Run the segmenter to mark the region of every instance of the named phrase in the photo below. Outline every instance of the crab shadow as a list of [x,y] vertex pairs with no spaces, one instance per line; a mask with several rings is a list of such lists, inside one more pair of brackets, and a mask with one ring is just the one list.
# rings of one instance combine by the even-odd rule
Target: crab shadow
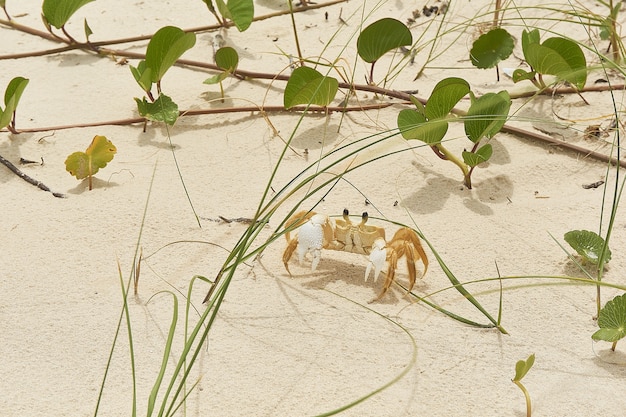
[[[316,271],[311,271],[310,261],[306,260],[301,266],[296,260],[290,263],[291,276],[285,271],[281,276],[294,282],[299,282],[304,288],[322,290],[327,288],[335,283],[342,283],[348,286],[365,288],[371,291],[372,298],[367,301],[388,304],[394,304],[406,297],[406,291],[397,285],[391,285],[383,297],[377,300],[386,278],[386,273],[382,272],[375,281],[372,277],[372,272],[366,281],[364,275],[366,269],[367,261],[363,255],[363,262],[359,262],[362,258],[358,258],[353,262],[348,262],[336,259],[323,258],[320,262]],[[429,286],[421,277],[422,268],[418,264],[418,276],[413,291],[427,294]],[[404,286],[408,286],[408,277],[404,268],[398,269],[395,278],[396,282]]]

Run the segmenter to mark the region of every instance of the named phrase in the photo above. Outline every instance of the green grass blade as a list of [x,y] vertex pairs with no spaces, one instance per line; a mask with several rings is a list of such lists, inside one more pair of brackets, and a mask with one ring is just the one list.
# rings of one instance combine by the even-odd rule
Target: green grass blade
[[[153,412],[156,400],[167,366],[170,354],[178,318],[178,299],[175,294],[168,291],[164,291],[172,296],[173,302],[173,310],[172,319],[164,351],[160,370],[154,385],[149,396],[147,412],[147,416],[151,416]],[[159,292],[150,298],[147,303],[159,293]]]
[[462,295],[482,313],[501,333],[508,334],[508,333],[482,306],[473,296],[470,292],[466,290],[460,282],[448,267],[429,240],[424,237],[420,230],[416,230],[419,236],[429,247],[443,271],[456,290]]
[[136,262],[139,255],[140,244],[146,217],[156,171],[157,164],[155,162],[142,217],[139,232],[135,246],[135,253],[133,259],[133,265],[131,269],[126,287],[124,287],[120,268],[118,263],[118,271],[122,284],[122,288],[124,303],[122,310],[120,314],[108,358],[106,364],[102,382],[100,388],[94,412],[94,417],[98,415],[100,404],[104,390],[113,355],[121,329],[121,324],[125,314],[127,317],[130,350],[131,354],[131,367],[133,382],[133,417],[136,416],[136,387],[135,378],[134,357],[132,333],[130,330],[130,321],[128,315],[128,308],[127,297],[134,275]]

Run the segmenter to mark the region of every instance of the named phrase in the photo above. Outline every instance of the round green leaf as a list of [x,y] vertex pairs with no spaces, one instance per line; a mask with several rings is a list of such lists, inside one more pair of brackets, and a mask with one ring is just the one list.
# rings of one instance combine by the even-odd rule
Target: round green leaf
[[[604,239],[594,232],[585,230],[576,230],[565,233],[564,238],[567,243],[585,260],[593,264],[598,264],[604,243]],[[605,262],[609,262],[611,258],[611,251],[607,246],[605,256]]]
[[362,31],[357,40],[357,50],[360,57],[365,61],[369,63],[373,63],[386,53],[396,48],[411,45],[413,41],[411,32],[403,23],[395,19],[389,18],[384,18],[371,24]]
[[473,65],[479,68],[485,69],[495,67],[500,61],[509,57],[514,48],[514,42],[512,36],[505,30],[501,28],[495,28],[482,35],[473,43],[473,47],[470,51],[470,58]]
[[331,77],[326,77],[314,69],[307,67],[298,67],[292,73],[285,88],[284,95],[284,106],[288,109],[296,105],[303,104],[315,104],[321,106],[327,106],[334,98],[338,89],[338,81]]
[[96,135],[85,152],[75,152],[68,156],[65,162],[67,172],[79,179],[83,179],[96,174],[100,168],[104,168],[113,158],[118,149],[106,137]]
[[234,48],[230,47],[222,47],[216,51],[215,56],[215,62],[218,67],[227,72],[232,73],[235,71],[238,65],[238,54]]
[[592,335],[593,340],[601,340],[609,342],[615,342],[626,336],[626,293],[620,296],[616,296],[613,300],[608,301],[604,307],[600,311],[598,318],[598,326],[601,328]]
[[169,68],[179,59],[182,54],[194,46],[196,41],[196,36],[193,32],[187,33],[179,28],[171,26],[167,26],[160,29],[154,34],[147,47],[145,63],[147,68],[151,69],[151,81],[155,83],[160,81]]
[[42,6],[42,13],[45,18],[50,24],[58,29],[62,28],[73,14],[84,5],[95,0],[44,0]]

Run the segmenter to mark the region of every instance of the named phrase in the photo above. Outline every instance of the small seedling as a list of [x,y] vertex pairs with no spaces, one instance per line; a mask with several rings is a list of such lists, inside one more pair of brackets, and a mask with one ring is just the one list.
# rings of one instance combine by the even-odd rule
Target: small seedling
[[284,95],[284,107],[287,109],[300,104],[313,104],[321,106],[327,106],[334,98],[338,89],[338,81],[331,77],[326,77],[316,70],[305,66],[294,69],[285,88]]
[[239,56],[235,49],[231,47],[221,47],[215,53],[215,64],[224,71],[207,79],[202,83],[207,84],[212,84],[219,83],[222,101],[224,101],[224,93],[222,81],[235,72],[239,62]]
[[574,230],[565,233],[564,238],[567,243],[582,257],[583,261],[594,265],[598,265],[602,256],[604,257],[602,264],[610,262],[611,256],[611,251],[605,243],[604,239],[594,232],[586,230]]
[[[144,90],[148,98],[135,98],[140,115],[148,120],[163,121],[170,125],[174,124],[178,116],[178,106],[167,96],[161,93],[161,80],[170,67],[179,59],[182,54],[195,45],[196,37],[194,33],[186,33],[182,29],[171,26],[167,26],[158,30],[151,39],[147,48],[145,60],[140,61],[137,67],[130,66],[131,73],[140,87]],[[156,84],[158,96],[155,101],[152,91],[152,84]]]
[[359,36],[357,40],[357,50],[360,57],[366,62],[371,64],[369,79],[367,80],[368,84],[374,84],[374,79],[373,75],[375,63],[386,53],[394,49],[411,45],[413,41],[411,32],[403,23],[395,19],[389,18],[384,18],[373,23],[364,29]]
[[550,37],[541,44],[539,30],[535,29],[529,32],[523,30],[522,39],[522,49],[526,61],[531,68],[529,72],[522,69],[516,69],[512,75],[514,83],[529,79],[539,90],[547,87],[543,79],[543,75],[554,75],[558,81],[566,81],[579,90],[585,86],[587,75],[586,59],[579,45],[571,40],[560,37]]
[[534,363],[535,359],[535,355],[531,354],[526,361],[520,359],[516,364],[516,372],[515,376],[511,381],[518,386],[522,391],[525,397],[526,403],[526,413],[527,417],[531,417],[531,399],[529,393],[521,381],[527,373],[532,367]]
[[0,106],[0,129],[7,127],[11,133],[17,134],[18,133],[15,126],[15,115],[16,109],[22,94],[29,81],[28,79],[21,77],[14,77],[9,83],[5,91],[4,100],[5,106],[4,111]]
[[68,156],[65,162],[66,168],[68,172],[79,180],[86,178],[89,180],[89,190],[92,190],[92,176],[96,174],[100,168],[104,168],[113,158],[117,150],[110,140],[103,136],[96,135],[85,152],[75,152]]
[[[507,118],[511,103],[510,97],[505,90],[498,93],[489,93],[477,98],[470,90],[469,84],[464,79],[452,77],[440,81],[435,87],[425,105],[421,104],[417,99],[411,99],[417,109],[404,109],[398,114],[397,123],[403,137],[408,140],[416,139],[422,141],[431,146],[436,155],[442,159],[450,161],[460,168],[464,177],[464,184],[468,189],[472,189],[471,174],[476,166],[490,159],[493,151],[491,144],[483,143],[483,139],[491,139],[503,126]],[[462,155],[462,160],[449,151],[441,142],[447,133],[449,122],[456,119],[451,113],[458,102],[470,93],[471,104],[467,113],[463,118],[466,136],[473,144],[471,151],[463,150]]]
[[598,318],[598,326],[601,328],[592,335],[592,340],[601,340],[613,343],[610,350],[615,351],[617,342],[626,336],[626,293],[620,296],[616,296],[613,300],[608,301],[604,307],[600,311]]

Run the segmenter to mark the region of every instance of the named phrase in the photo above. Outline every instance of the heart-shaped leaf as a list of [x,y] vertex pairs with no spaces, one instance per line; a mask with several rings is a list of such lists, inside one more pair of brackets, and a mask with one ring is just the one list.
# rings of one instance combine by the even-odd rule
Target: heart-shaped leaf
[[62,28],[73,14],[84,5],[95,0],[44,0],[42,6],[42,12],[47,22],[58,29]]
[[470,87],[467,81],[463,79],[454,77],[450,77],[442,80],[435,86],[425,106],[425,114],[427,119],[431,121],[435,119],[446,117],[460,100],[470,92]]
[[473,167],[478,165],[489,160],[493,153],[493,149],[491,144],[485,144],[485,145],[476,150],[476,152],[463,151],[462,156],[464,161],[469,167]]
[[[598,264],[605,243],[604,239],[594,232],[586,230],[576,230],[565,233],[564,238],[567,243],[585,260],[593,264]],[[607,246],[604,256],[604,262],[608,263],[612,255],[610,250]]]
[[137,67],[129,66],[131,72],[134,78],[141,88],[147,93],[151,91],[152,85],[152,70],[146,66],[145,60],[141,60]]
[[448,122],[444,119],[430,121],[425,118],[424,114],[412,109],[403,109],[398,113],[397,123],[400,131],[403,137],[408,140],[415,139],[420,140],[430,145],[439,144],[447,132],[448,128]]
[[526,361],[520,359],[516,364],[516,373],[513,381],[521,381],[528,372],[532,367],[534,363],[535,359],[535,354],[531,354]]
[[194,46],[197,38],[193,32],[185,33],[182,29],[171,26],[167,26],[158,30],[151,39],[148,45],[146,53],[146,67],[151,69],[151,81],[155,83],[159,82],[167,71],[182,55],[185,52]]
[[136,104],[137,102],[138,111],[141,116],[153,121],[160,121],[173,126],[179,116],[179,112],[177,104],[171,100],[172,99],[164,94],[160,94],[158,98],[153,102],[147,101],[145,97],[141,100],[135,97]]
[[357,50],[359,55],[365,62],[372,63],[376,61],[386,53],[396,48],[411,45],[413,41],[411,31],[401,22],[392,18],[384,18],[369,25],[362,31],[357,40]]
[[91,177],[97,173],[99,169],[103,168],[113,159],[114,155],[117,151],[116,147],[106,137],[97,135],[93,139],[91,143],[85,152],[75,152],[68,156],[65,162],[66,170],[78,179],[90,178],[90,182],[89,189],[91,189]]
[[598,318],[598,326],[601,328],[592,335],[592,340],[601,340],[609,342],[616,342],[626,336],[626,293],[607,302],[605,306],[600,311]]
[[511,99],[507,91],[502,91],[498,93],[488,93],[478,98],[471,94],[472,102],[464,119],[464,124],[466,135],[472,142],[476,143],[485,137],[490,138],[498,132],[504,124],[508,115],[511,104]]
[[303,104],[315,104],[321,106],[327,106],[334,98],[338,89],[338,81],[331,77],[326,77],[313,68],[305,67],[299,67],[293,71],[287,83],[284,93],[284,107],[288,109],[296,105]]
[[500,61],[509,57],[513,50],[514,46],[514,42],[512,36],[505,30],[501,28],[495,28],[480,36],[473,44],[470,54],[470,59],[473,65],[479,68],[485,69],[495,67]]
[[583,88],[586,82],[587,75],[586,60],[581,48],[578,44],[570,40],[559,37],[553,37],[546,40],[541,44],[535,40],[539,33],[534,31],[523,36],[523,48],[524,56],[527,62],[537,73],[555,76],[561,80],[567,81],[575,86],[579,89]]
[[3,111],[0,107],[0,129],[5,127],[10,124],[22,94],[30,80],[19,76],[12,79],[6,87],[4,98],[5,107]]
[[537,44],[540,42],[540,34],[538,29],[534,29],[529,32],[525,30],[522,33],[522,49],[525,50],[529,45],[534,43]]

